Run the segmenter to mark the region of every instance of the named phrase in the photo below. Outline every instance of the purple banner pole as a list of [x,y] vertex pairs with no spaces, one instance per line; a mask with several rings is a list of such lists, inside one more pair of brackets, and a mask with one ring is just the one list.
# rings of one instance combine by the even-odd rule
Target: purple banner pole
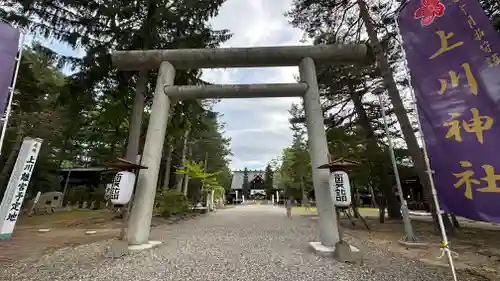
[[0,112],[2,115],[2,117],[5,110],[5,106],[9,96],[11,89],[12,81],[16,63],[16,59],[19,47],[20,31],[16,28],[12,26],[7,23],[0,21]]
[[434,177],[437,194],[443,210],[470,219],[500,223],[500,165],[500,88],[500,37],[489,21],[477,0],[410,0],[401,11],[398,21],[420,115],[420,120]]

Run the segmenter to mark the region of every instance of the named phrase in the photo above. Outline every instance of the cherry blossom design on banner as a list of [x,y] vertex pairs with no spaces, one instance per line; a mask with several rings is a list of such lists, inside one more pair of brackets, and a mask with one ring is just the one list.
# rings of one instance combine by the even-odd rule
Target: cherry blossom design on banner
[[420,19],[420,22],[422,26],[428,26],[433,23],[435,18],[437,17],[441,17],[443,16],[445,11],[445,6],[439,1],[441,0],[422,0],[421,3],[420,7],[415,10],[414,14],[414,18],[416,19]]

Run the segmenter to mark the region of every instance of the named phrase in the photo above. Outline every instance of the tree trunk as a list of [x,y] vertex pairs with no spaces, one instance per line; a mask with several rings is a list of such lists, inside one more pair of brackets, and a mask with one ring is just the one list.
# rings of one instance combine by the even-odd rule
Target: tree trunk
[[148,81],[148,71],[141,71],[138,78],[136,88],[136,92],[134,97],[134,101],[132,110],[132,114],[130,118],[129,125],[129,133],[127,146],[126,150],[126,154],[125,158],[129,161],[136,163],[139,149],[139,145],[141,133],[142,120],[143,116],[145,99],[145,94],[146,88]]
[[459,222],[454,214],[450,214],[453,225],[456,229],[460,229],[461,227]]
[[[66,153],[67,148],[69,143],[70,137],[67,137],[63,142],[62,147],[57,157],[58,161],[58,165],[57,166],[58,168],[62,168],[63,158]],[[71,153],[70,154],[71,156]]]
[[[183,189],[183,193],[186,197],[188,193],[189,174],[186,173],[184,176]],[[187,157],[185,158],[190,158],[192,154],[191,147],[190,149],[188,145],[188,150]]]
[[359,194],[358,190],[354,185],[352,181],[350,186],[355,188],[352,188],[351,201],[352,202],[351,206],[353,213],[354,218],[359,219],[359,209],[358,211],[359,205],[358,206],[359,200]]
[[[183,146],[181,160],[181,166],[180,166],[183,170],[185,167],[185,163],[187,159],[188,145],[188,141],[189,137],[190,129],[187,129],[184,135],[183,140]],[[183,175],[178,175],[177,177],[176,186],[176,190],[180,192],[182,192],[182,188],[183,186],[182,184],[183,180]]]
[[183,187],[183,193],[186,197],[187,196],[188,190],[189,176],[187,173],[185,176],[184,174]]
[[[449,213],[444,213],[440,216],[442,216],[443,222],[446,232],[452,235],[456,234],[455,233],[455,229],[451,219],[450,218]],[[439,226],[439,222],[436,222],[435,225]],[[437,226],[435,230],[440,231],[440,230]]]
[[[411,124],[405,110],[403,102],[399,94],[396,83],[393,76],[392,71],[386,58],[381,45],[378,39],[376,31],[369,14],[366,4],[363,0],[356,0],[360,10],[360,15],[365,25],[368,35],[373,47],[378,65],[382,73],[385,86],[387,89],[395,113],[403,133],[404,138],[409,152],[419,176],[421,184],[423,185],[423,199],[431,207],[431,211],[434,221],[437,221],[437,214],[432,196],[430,196],[431,192],[429,176],[426,171],[426,165]],[[448,217],[443,216],[443,220],[447,220],[444,225],[452,225],[449,221]],[[451,234],[454,232],[452,228],[448,230]]]
[[[126,152],[126,159],[136,164],[141,135],[142,118],[143,116],[146,90],[148,84],[149,74],[148,70],[141,70],[139,74],[136,86],[136,92],[134,98],[134,102],[132,110],[132,114],[129,125],[129,134]],[[142,49],[147,50],[152,47],[151,40],[157,36],[156,26],[154,23],[156,19],[156,13],[157,9],[154,3],[150,2],[147,8],[147,16],[141,27],[142,41]]]
[[173,148],[171,144],[167,144],[166,160],[164,177],[163,186],[163,190],[165,191],[169,189],[170,178],[171,168],[172,156]]
[[377,157],[376,151],[380,151],[383,155],[383,152],[378,145],[376,137],[367,115],[363,106],[361,98],[357,92],[351,92],[351,99],[352,99],[359,119],[359,123],[365,132],[366,135],[368,152],[369,161],[374,164],[374,170],[381,178],[382,191],[387,201],[387,206],[389,218],[396,219],[401,219],[402,217],[400,210],[400,207],[392,188],[392,182],[389,170],[383,160],[384,158]]
[[305,190],[304,178],[302,175],[300,179],[301,193],[302,198],[301,202],[301,206],[306,206],[308,203],[308,199]]
[[380,196],[379,203],[379,221],[380,223],[384,223],[385,221],[385,217],[386,201],[384,197],[385,196]]
[[9,176],[10,173],[13,168],[14,163],[15,165],[16,158],[20,150],[22,144],[23,138],[23,127],[24,126],[20,125],[17,130],[16,134],[16,138],[15,142],[5,163],[0,174],[0,188],[1,192],[0,195],[2,199],[7,188],[7,183]]
[[373,207],[376,208],[378,208],[379,207],[376,199],[374,190],[372,185],[370,184],[368,184],[368,188],[372,198],[371,202]]

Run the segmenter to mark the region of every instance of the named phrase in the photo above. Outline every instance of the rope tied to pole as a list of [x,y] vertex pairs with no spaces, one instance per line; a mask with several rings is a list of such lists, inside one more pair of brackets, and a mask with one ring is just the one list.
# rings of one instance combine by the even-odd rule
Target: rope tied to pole
[[442,241],[440,244],[440,254],[437,258],[438,260],[443,258],[444,256],[449,254],[454,258],[458,258],[459,256],[460,255],[456,252],[451,250],[447,241]]

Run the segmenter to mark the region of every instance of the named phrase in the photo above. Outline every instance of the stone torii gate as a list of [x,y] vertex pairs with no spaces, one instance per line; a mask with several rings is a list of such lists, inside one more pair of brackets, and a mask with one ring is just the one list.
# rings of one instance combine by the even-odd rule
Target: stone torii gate
[[[329,186],[329,171],[318,169],[318,167],[329,162],[327,143],[317,81],[315,65],[327,65],[349,63],[363,64],[371,61],[371,53],[366,45],[352,44],[348,45],[325,45],[242,48],[190,49],[116,51],[112,55],[112,61],[119,70],[130,71],[159,69],[151,112],[141,164],[149,168],[139,172],[138,184],[128,226],[128,241],[130,245],[148,244],[149,234],[163,145],[165,138],[170,106],[170,100],[233,98],[303,97],[304,101],[309,144],[312,163],[313,182],[319,216],[319,233],[321,245],[329,249],[334,248],[339,239],[336,214]],[[300,83],[292,83],[231,85],[206,85],[200,86],[174,85],[175,69],[222,68],[255,67],[282,67],[284,66],[299,66]]]

